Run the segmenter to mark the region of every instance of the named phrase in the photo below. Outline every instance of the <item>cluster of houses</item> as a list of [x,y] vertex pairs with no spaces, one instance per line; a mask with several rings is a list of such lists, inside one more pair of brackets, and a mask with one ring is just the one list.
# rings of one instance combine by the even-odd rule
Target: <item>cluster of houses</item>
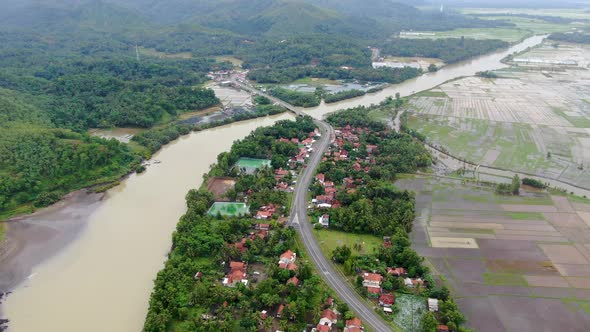
[[324,174],[321,173],[316,175],[315,180],[323,187],[324,193],[321,195],[317,195],[312,201],[316,207],[322,209],[333,208],[337,208],[341,207],[341,203],[336,200],[336,194],[337,190],[333,181],[326,181]]
[[282,138],[278,139],[278,141],[288,143],[292,143],[297,145],[299,149],[297,155],[289,159],[288,163],[290,168],[293,169],[297,168],[297,166],[304,163],[307,158],[309,158],[309,154],[313,151],[313,145],[316,141],[315,138],[321,135],[317,129],[309,133],[307,138],[303,140],[299,140],[298,138],[290,138],[292,139]]
[[[355,128],[349,125],[335,130],[335,137],[330,147],[321,160],[325,162],[330,160],[334,162],[349,160],[349,152],[345,148],[345,144],[351,144],[354,151],[358,151],[358,148],[361,146],[359,137],[362,133],[369,132],[369,128]],[[335,199],[337,190],[335,183],[326,179],[325,174],[316,174],[316,180],[324,189],[324,193],[313,198],[312,201],[316,208],[324,209],[341,207],[341,203]],[[356,171],[368,173],[372,167],[368,166],[376,162],[373,154],[378,150],[377,145],[366,145],[367,156],[364,160],[360,158],[356,158],[351,168]],[[357,186],[363,182],[362,179],[354,179],[346,176],[343,180],[342,187],[350,193],[355,191]]]
[[[392,293],[383,292],[382,285],[384,278],[380,273],[362,272],[361,276],[363,279],[363,287],[365,287],[369,296],[378,299],[379,305],[383,307],[384,312],[389,313],[393,312],[391,308],[395,303],[395,295]],[[423,287],[424,281],[419,278],[408,278],[406,269],[401,267],[393,268],[387,267],[387,274],[397,277],[404,278],[404,285],[409,288]]]
[[275,188],[276,190],[288,192],[292,192],[294,191],[294,187],[287,181],[285,179],[289,174],[293,175],[290,170],[286,170],[282,168],[281,168],[274,170],[274,175],[276,183]]
[[[312,329],[311,332],[331,332],[338,322],[338,312],[333,308],[334,304],[333,298],[329,297],[326,302],[327,308],[321,312],[319,321],[315,328]],[[345,321],[343,332],[359,332],[364,331],[364,327],[362,325],[362,321],[358,318],[354,317],[354,318]]]

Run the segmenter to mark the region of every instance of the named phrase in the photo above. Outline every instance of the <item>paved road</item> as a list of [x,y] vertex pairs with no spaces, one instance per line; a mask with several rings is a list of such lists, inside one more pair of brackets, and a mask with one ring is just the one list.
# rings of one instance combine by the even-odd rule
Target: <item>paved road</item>
[[[391,327],[384,322],[373,310],[356,292],[342,275],[335,271],[334,267],[321,250],[312,232],[312,228],[308,219],[307,210],[308,201],[307,194],[316,169],[319,164],[324,153],[328,148],[335,131],[327,122],[319,120],[313,120],[322,132],[322,137],[315,143],[314,150],[305,168],[299,178],[295,188],[294,203],[292,207],[289,225],[294,227],[299,233],[312,261],[324,280],[338,295],[341,300],[347,303],[350,309],[354,311],[364,324],[370,327],[377,332],[393,331]],[[264,96],[288,109],[298,115],[306,115],[301,110],[283,101],[262,92],[250,86],[233,81],[243,89]]]

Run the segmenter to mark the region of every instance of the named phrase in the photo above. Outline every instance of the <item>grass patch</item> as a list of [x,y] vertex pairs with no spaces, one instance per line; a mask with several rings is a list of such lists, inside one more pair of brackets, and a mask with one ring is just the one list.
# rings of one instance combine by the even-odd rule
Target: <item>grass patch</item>
[[433,90],[427,90],[429,91],[424,91],[417,94],[414,96],[421,97],[433,97],[444,98],[448,98],[448,96],[444,91],[438,90],[437,91]]
[[572,195],[568,194],[567,197],[570,202],[573,203],[589,204],[590,206],[590,199],[588,198]]
[[495,231],[492,229],[488,229],[470,228],[449,228],[449,231],[453,232],[462,233],[468,233],[487,234],[495,234]]
[[578,304],[583,311],[588,315],[590,315],[590,302],[578,302]]
[[30,214],[34,212],[35,210],[32,204],[25,204],[17,207],[4,212],[0,213],[0,221],[4,221],[16,216]]
[[590,119],[580,116],[581,117],[573,116],[569,116],[561,109],[556,107],[552,107],[553,112],[565,119],[573,125],[578,128],[590,128]]
[[5,236],[5,223],[3,222],[1,223],[0,224],[0,242],[1,244],[4,240]]
[[545,219],[542,213],[536,212],[508,212],[505,214],[511,218],[511,219],[520,220],[543,220]]
[[341,82],[337,80],[332,80],[324,78],[319,78],[305,77],[291,82],[291,84],[306,84],[311,86],[320,87],[326,85],[341,85]]
[[483,276],[485,283],[489,285],[506,286],[528,286],[528,284],[523,276],[518,274],[504,273],[493,273],[485,272]]
[[[314,230],[314,234],[323,252],[329,257],[330,257],[334,249],[339,246],[346,245],[352,250],[353,254],[367,254],[372,253],[383,244],[383,240],[380,238],[372,235],[360,234],[356,234],[333,230],[326,229],[318,230]],[[361,244],[361,250],[356,250],[354,247],[355,244]]]
[[237,58],[230,56],[217,56],[214,58],[216,62],[229,62],[233,64],[233,65],[237,67],[241,67],[243,61]]

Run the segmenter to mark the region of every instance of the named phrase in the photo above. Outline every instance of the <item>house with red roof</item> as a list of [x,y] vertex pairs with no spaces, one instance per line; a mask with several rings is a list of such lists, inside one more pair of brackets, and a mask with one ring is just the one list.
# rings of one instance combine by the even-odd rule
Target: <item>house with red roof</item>
[[275,170],[275,178],[277,181],[283,178],[289,174],[289,171],[281,168]]
[[225,277],[222,282],[223,285],[227,287],[234,287],[240,282],[247,286],[248,282],[246,271],[247,264],[242,262],[230,261],[230,271]]
[[315,177],[318,182],[323,185],[325,180],[325,175],[321,173],[320,173],[315,176],[317,177]]
[[280,304],[277,311],[276,317],[279,318],[280,318],[283,312],[285,306],[283,305],[285,304]]
[[407,273],[406,269],[402,267],[392,268],[388,267],[387,269],[387,273],[398,277],[406,276],[407,274]]
[[321,314],[319,324],[317,325],[323,325],[331,327],[332,325],[337,323],[337,314],[333,311],[330,309],[325,309]]
[[364,330],[363,325],[362,327],[362,322],[363,321],[358,318],[354,317],[354,318],[350,320],[346,320],[346,323],[343,331],[346,332],[360,332]]
[[296,253],[290,250],[285,251],[282,255],[281,253],[280,259],[278,263],[279,264],[279,268],[283,269],[287,269],[292,271],[297,270],[297,266],[295,263],[296,257]]
[[372,154],[374,151],[375,153],[378,147],[376,146],[378,145],[367,145],[366,150],[367,148],[367,153]]
[[287,280],[286,284],[288,284],[286,285],[292,284],[296,286],[300,285],[299,284],[299,279],[295,276]]
[[373,288],[380,288],[383,278],[384,277],[380,275],[381,274],[364,272],[362,276],[363,276],[363,285],[364,287]]
[[391,307],[395,302],[395,295],[392,293],[388,293],[386,294],[381,294],[379,298],[379,305],[385,307]]
[[445,325],[437,325],[436,330],[436,332],[449,332],[449,327]]

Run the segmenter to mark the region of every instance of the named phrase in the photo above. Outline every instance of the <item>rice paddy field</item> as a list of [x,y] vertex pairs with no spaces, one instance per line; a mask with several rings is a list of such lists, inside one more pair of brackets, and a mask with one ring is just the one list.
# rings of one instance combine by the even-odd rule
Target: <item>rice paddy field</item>
[[435,274],[447,283],[468,321],[468,326],[478,331],[588,331],[590,322],[590,201],[573,197],[552,195],[546,192],[522,192],[520,196],[497,196],[492,188],[471,184],[467,184],[455,179],[428,177],[397,180],[396,186],[417,192],[417,217],[415,221],[412,242],[415,248],[426,260]]
[[[491,20],[501,20],[515,24],[514,26],[491,28],[475,28],[459,29],[444,31],[421,31],[424,35],[414,35],[402,36],[402,38],[429,38],[433,39],[446,38],[459,38],[463,36],[466,38],[483,39],[500,39],[509,42],[516,42],[534,34],[544,34],[554,32],[566,32],[588,26],[588,13],[581,9],[544,9],[540,10],[511,8],[510,10],[504,9],[482,8],[469,8],[460,10],[465,14],[471,15],[480,19]],[[561,17],[581,20],[568,23],[552,23],[538,18],[519,16],[512,16],[518,14]]]
[[[548,41],[540,47],[519,55],[514,59],[534,59],[533,64],[514,63],[511,67],[497,72],[500,78],[492,79],[476,77],[469,77],[446,83],[432,90],[415,95],[410,102],[410,110],[407,125],[425,135],[431,144],[442,147],[454,155],[474,163],[535,174],[571,183],[584,188],[590,188],[590,92],[590,47],[570,44],[555,47]],[[566,60],[575,62],[576,66],[556,66],[549,63]]]
[[243,216],[248,214],[249,210],[248,206],[244,203],[228,202],[215,202],[210,208],[207,213],[208,215],[215,216],[219,214],[223,216]]

